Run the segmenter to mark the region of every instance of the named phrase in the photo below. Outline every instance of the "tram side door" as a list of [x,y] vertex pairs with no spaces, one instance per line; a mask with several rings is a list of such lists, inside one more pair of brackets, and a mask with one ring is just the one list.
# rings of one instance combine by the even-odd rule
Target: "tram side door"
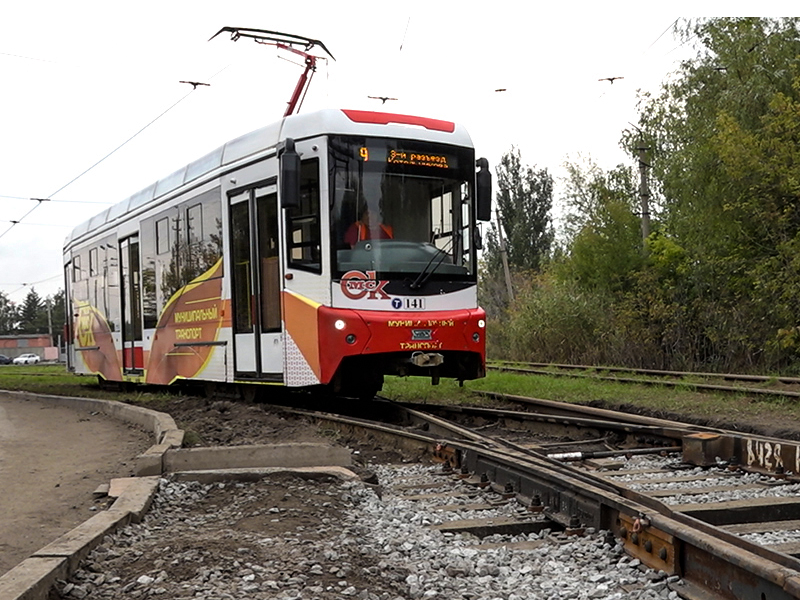
[[232,289],[235,371],[237,377],[273,381],[283,381],[282,325],[280,304],[282,281],[280,273],[278,225],[277,185],[269,184],[236,193],[229,198],[230,206],[232,274]]
[[143,373],[144,363],[142,343],[142,323],[139,236],[135,235],[124,239],[120,243],[121,289],[122,321],[122,364],[124,373],[134,375]]

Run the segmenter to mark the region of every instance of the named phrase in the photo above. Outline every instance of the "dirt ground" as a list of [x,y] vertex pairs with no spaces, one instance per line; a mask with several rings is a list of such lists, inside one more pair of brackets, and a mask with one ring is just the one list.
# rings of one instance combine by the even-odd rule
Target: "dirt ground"
[[[153,444],[148,434],[98,414],[83,413],[66,408],[49,406],[43,401],[21,399],[0,394],[0,540],[0,575],[104,507],[105,500],[92,497],[94,490],[114,478],[133,475],[133,458]],[[286,417],[278,410],[262,405],[194,397],[177,397],[159,405],[147,404],[149,408],[169,413],[186,432],[188,445],[217,446],[294,441],[347,444],[348,440],[334,440],[323,435],[313,424]],[[391,449],[350,444],[364,460],[403,461],[402,457]],[[357,463],[355,470],[363,473]]]
[[[49,407],[41,402],[11,400],[0,393],[0,507],[0,575],[33,552],[92,515],[91,507],[101,507],[102,502],[92,498],[92,491],[112,478],[131,475],[131,459],[152,443],[145,434],[98,415],[80,414],[68,409]],[[213,446],[294,441],[328,443],[347,446],[354,450],[355,470],[364,478],[369,478],[368,463],[404,462],[415,459],[379,445],[328,436],[311,423],[296,419],[273,406],[189,396],[177,396],[146,407],[169,413],[187,434],[187,445]],[[746,424],[749,431],[800,439],[800,424],[763,418]],[[290,528],[307,526],[304,514],[286,517],[283,526]],[[692,416],[661,413],[652,416],[698,422]],[[260,529],[267,525],[257,519],[240,525]],[[715,426],[731,426],[728,422],[706,423]]]
[[175,419],[177,426],[185,431],[184,446],[228,446],[290,442],[322,443],[350,447],[354,452],[354,470],[360,474],[363,466],[369,462],[387,463],[392,462],[404,462],[421,458],[404,455],[392,448],[387,448],[362,440],[341,437],[339,433],[327,435],[315,424],[285,413],[279,406],[260,403],[247,403],[242,401],[218,400],[193,396],[184,396],[147,404],[148,408],[168,413]]
[[92,516],[92,508],[98,509],[93,493],[99,485],[109,482],[112,478],[132,475],[132,459],[153,443],[147,434],[102,415],[79,412],[68,408],[49,406],[44,402],[0,395],[0,519],[0,576],[34,552]]
[[800,441],[800,423],[787,418],[778,411],[772,411],[765,414],[748,414],[744,417],[737,417],[733,415],[719,415],[712,417],[706,416],[700,410],[697,414],[665,410],[652,410],[626,403],[620,404],[597,401],[588,405],[596,407],[685,423],[722,429],[739,432]]

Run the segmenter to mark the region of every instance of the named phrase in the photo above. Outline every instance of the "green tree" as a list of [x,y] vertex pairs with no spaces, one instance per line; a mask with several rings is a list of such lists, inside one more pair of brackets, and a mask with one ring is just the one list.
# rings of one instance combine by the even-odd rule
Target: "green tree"
[[566,164],[567,176],[564,198],[567,210],[564,221],[566,238],[565,257],[560,263],[558,271],[564,277],[572,279],[585,289],[592,290],[619,291],[627,288],[633,276],[644,264],[640,224],[636,205],[636,186],[631,168],[620,165],[614,170],[606,172],[589,162],[583,165]]
[[[797,19],[717,18],[684,23],[680,32],[686,41],[696,40],[698,56],[686,63],[658,97],[644,97],[640,106],[639,127],[654,150],[653,173],[661,194],[663,232],[686,253],[685,268],[674,290],[679,290],[696,334],[692,350],[695,360],[723,368],[773,368],[800,354],[800,332],[797,327],[800,310],[800,263],[796,258],[800,249],[800,130],[798,107],[800,103],[800,36]],[[633,136],[627,136],[628,146],[633,148]]]
[[61,289],[54,294],[46,299],[50,306],[50,321],[52,325],[53,334],[54,338],[63,333],[63,328],[67,321],[66,314],[66,304],[65,291]]
[[[741,229],[747,219],[735,218],[730,202],[748,189],[751,181],[733,178],[723,170],[721,127],[729,127],[732,122],[747,131],[763,128],[763,118],[777,94],[796,96],[793,84],[800,61],[800,39],[797,28],[798,19],[725,18],[686,23],[682,31],[683,38],[699,40],[698,57],[685,63],[678,75],[665,86],[658,98],[645,97],[640,107],[640,128],[646,132],[649,144],[655,148],[654,175],[661,185],[670,229],[694,248],[716,252],[731,252],[747,233]],[[628,145],[633,149],[636,137],[628,136]]]
[[0,292],[0,335],[10,335],[16,332],[19,319],[18,312],[16,306],[12,303],[4,292]]
[[504,154],[496,170],[496,178],[498,219],[492,222],[487,238],[484,260],[487,270],[492,273],[502,273],[502,268],[498,227],[502,227],[502,233],[506,243],[508,262],[512,271],[540,271],[548,258],[554,237],[551,215],[553,196],[553,179],[546,169],[539,170],[523,165],[519,149],[512,147],[510,151]]
[[46,305],[34,288],[31,288],[26,297],[19,311],[19,333],[28,334],[43,333],[47,333],[48,330]]

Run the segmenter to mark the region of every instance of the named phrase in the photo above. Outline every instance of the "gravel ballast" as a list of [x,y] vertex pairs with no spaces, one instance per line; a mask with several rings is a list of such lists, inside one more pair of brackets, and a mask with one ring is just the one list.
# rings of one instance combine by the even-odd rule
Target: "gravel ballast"
[[[310,480],[287,474],[274,475],[255,483],[219,483],[207,485],[162,480],[158,496],[145,519],[106,538],[68,582],[59,581],[50,598],[83,599],[142,598],[156,597],[213,600],[246,598],[261,599],[359,598],[365,600],[401,600],[460,598],[471,600],[576,599],[678,599],[679,579],[645,569],[638,561],[623,554],[620,543],[609,545],[603,532],[589,531],[582,537],[545,532],[516,536],[493,535],[482,540],[467,534],[441,533],[430,526],[447,520],[512,514],[519,509],[513,504],[486,512],[436,510],[445,500],[409,500],[401,486],[435,476],[440,468],[423,465],[372,466],[380,485],[327,477]],[[516,549],[511,543],[540,541],[535,549]]]

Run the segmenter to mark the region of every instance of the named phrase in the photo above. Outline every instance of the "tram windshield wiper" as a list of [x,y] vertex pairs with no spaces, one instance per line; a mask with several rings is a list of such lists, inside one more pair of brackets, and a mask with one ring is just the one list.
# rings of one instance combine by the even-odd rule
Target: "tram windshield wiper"
[[[450,247],[452,247],[454,239],[456,235],[455,231],[444,248],[436,247],[436,251],[422,270],[409,287],[414,290],[421,288],[449,255],[447,252]],[[434,266],[430,268],[433,263],[438,257],[439,259]]]

